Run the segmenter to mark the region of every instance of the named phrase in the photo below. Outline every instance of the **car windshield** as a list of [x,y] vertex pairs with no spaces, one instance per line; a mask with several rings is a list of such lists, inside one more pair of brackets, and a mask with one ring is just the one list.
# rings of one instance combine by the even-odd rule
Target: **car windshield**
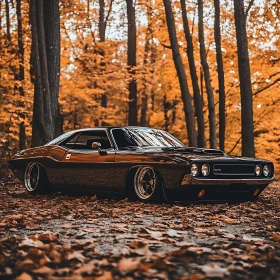
[[69,131],[71,132],[67,132],[54,139],[46,144],[45,145],[45,146],[58,144],[59,143],[66,139],[74,133],[73,131]]
[[119,148],[134,147],[154,146],[157,147],[178,147],[182,148],[186,147],[178,140],[167,132],[153,129],[143,128],[118,128],[116,129],[112,129],[112,133],[116,143]]

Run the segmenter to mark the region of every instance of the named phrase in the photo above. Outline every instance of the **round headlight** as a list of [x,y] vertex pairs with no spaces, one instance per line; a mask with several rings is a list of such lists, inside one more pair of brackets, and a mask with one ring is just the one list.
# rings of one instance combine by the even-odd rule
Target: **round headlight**
[[255,170],[256,175],[259,176],[260,176],[261,172],[261,168],[260,165],[256,165]]
[[209,174],[210,170],[209,165],[207,164],[203,164],[201,170],[201,172],[203,176],[207,176]]
[[270,172],[270,167],[267,165],[266,164],[263,168],[263,173],[265,177],[269,176]]
[[195,176],[199,173],[199,169],[197,164],[192,164],[191,169],[191,173],[194,177]]

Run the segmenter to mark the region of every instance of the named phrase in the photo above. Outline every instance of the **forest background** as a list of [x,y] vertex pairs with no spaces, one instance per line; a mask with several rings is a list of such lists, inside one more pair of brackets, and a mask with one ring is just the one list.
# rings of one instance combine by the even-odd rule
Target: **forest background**
[[17,150],[44,144],[61,133],[78,128],[115,125],[141,125],[167,130],[189,146],[219,148],[232,155],[255,156],[272,160],[276,167],[276,174],[280,166],[280,91],[280,1],[276,0],[191,1],[149,0],[69,0],[0,0],[0,157],[6,159]]

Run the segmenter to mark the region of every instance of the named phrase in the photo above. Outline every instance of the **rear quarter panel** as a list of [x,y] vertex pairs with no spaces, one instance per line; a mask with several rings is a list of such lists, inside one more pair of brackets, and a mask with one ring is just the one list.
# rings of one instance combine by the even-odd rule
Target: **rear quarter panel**
[[26,168],[29,163],[34,162],[41,164],[44,168],[47,174],[48,178],[51,183],[59,184],[63,184],[64,180],[63,175],[60,169],[60,164],[67,150],[58,146],[52,145],[54,146],[45,146],[28,149],[20,152],[11,157],[9,162],[9,166],[17,178],[21,181],[23,181],[23,176]]

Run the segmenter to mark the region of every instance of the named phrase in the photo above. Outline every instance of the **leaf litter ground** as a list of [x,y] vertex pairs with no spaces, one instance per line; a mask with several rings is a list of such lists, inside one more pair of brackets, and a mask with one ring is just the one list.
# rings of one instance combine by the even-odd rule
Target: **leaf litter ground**
[[275,182],[264,191],[258,201],[232,204],[182,205],[160,204],[147,204],[120,199],[101,198],[94,196],[69,196],[60,194],[31,196],[26,193],[21,185],[7,181],[0,183],[0,279],[97,279],[101,280],[118,279],[274,279],[280,279],[280,184]]

